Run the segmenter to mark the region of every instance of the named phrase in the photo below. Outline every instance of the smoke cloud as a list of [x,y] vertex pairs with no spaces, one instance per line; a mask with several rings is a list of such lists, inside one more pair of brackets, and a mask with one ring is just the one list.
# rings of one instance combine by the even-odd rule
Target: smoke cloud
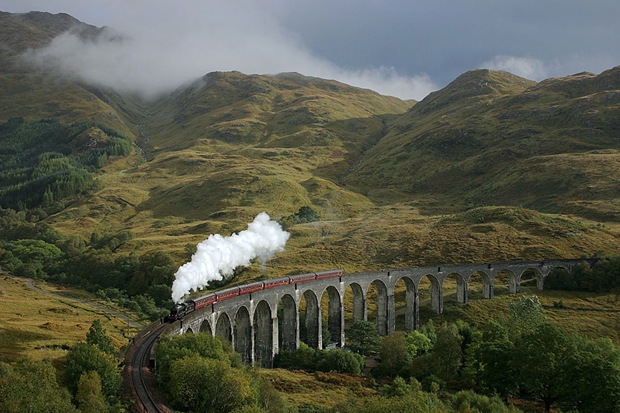
[[263,263],[271,258],[274,254],[283,250],[290,234],[282,229],[279,223],[270,219],[268,213],[262,212],[256,216],[253,222],[248,225],[248,229],[227,237],[217,234],[211,235],[205,240],[198,244],[197,251],[192,257],[191,261],[181,266],[176,273],[172,288],[172,298],[174,302],[179,302],[191,290],[196,290],[204,288],[213,280],[219,280],[232,274],[235,268],[242,266],[248,266],[256,257]]

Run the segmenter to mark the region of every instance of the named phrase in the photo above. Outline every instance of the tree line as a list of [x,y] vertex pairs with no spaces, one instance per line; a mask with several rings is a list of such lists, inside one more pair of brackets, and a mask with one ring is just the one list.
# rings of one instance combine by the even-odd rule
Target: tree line
[[620,257],[611,257],[598,260],[593,266],[586,262],[581,263],[571,271],[563,268],[556,268],[545,278],[545,288],[555,290],[580,291],[597,292],[595,293],[608,292],[620,292]]
[[96,294],[101,298],[113,301],[134,311],[144,313],[146,317],[152,320],[159,318],[172,306],[171,295],[171,285],[177,267],[169,253],[161,252],[119,254],[116,250],[133,238],[131,232],[126,231],[110,234],[93,233],[89,240],[73,236],[66,237],[60,234],[50,226],[40,221],[45,212],[40,210],[22,211],[0,208],[0,265],[6,270],[18,276],[37,278],[67,285],[74,285]]
[[[0,125],[0,207],[22,210],[40,207],[49,208],[68,198],[90,193],[99,187],[92,173],[106,165],[110,157],[130,155],[132,148],[132,141],[128,136],[112,128],[92,122],[82,122],[66,125],[51,119],[28,122],[21,118],[13,118]],[[80,137],[89,129],[97,130],[97,137],[78,143]]]

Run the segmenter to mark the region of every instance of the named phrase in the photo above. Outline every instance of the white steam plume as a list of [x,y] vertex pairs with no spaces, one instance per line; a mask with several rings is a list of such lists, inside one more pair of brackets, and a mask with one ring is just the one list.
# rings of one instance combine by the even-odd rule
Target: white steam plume
[[256,216],[253,222],[248,225],[248,229],[227,237],[217,234],[212,235],[197,245],[197,251],[192,257],[191,261],[183,265],[177,270],[172,287],[172,298],[174,302],[179,302],[185,294],[206,287],[211,280],[220,280],[225,276],[231,275],[236,267],[249,265],[256,258],[264,262],[271,258],[274,254],[283,250],[290,234],[282,229],[279,223],[270,219],[268,213],[262,212]]

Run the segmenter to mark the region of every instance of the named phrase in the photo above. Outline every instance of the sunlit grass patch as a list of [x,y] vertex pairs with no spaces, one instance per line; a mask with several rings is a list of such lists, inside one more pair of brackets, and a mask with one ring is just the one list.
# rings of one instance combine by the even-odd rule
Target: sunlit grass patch
[[[65,298],[54,297],[29,289],[23,279],[2,274],[0,278],[0,361],[12,361],[25,357],[36,359],[57,359],[63,357],[67,347],[85,339],[87,331],[94,319],[100,320],[117,347],[126,345],[137,330],[126,323],[108,314],[87,305]],[[84,299],[90,295],[73,289],[70,295]]]

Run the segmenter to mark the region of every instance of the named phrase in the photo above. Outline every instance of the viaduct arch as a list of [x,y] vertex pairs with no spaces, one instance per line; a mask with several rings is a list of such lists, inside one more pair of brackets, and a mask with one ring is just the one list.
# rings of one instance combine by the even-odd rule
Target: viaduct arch
[[[345,292],[351,291],[353,295],[352,321],[368,320],[368,291],[373,287],[377,294],[376,324],[379,334],[388,335],[396,329],[396,316],[395,293],[397,282],[405,283],[405,330],[419,329],[420,297],[420,282],[425,278],[430,281],[431,288],[430,297],[432,310],[441,315],[444,310],[444,281],[449,277],[456,278],[457,302],[465,304],[468,300],[468,285],[474,274],[482,277],[482,294],[485,299],[493,299],[496,278],[501,274],[507,274],[509,278],[509,293],[514,294],[519,292],[520,281],[525,274],[534,274],[537,288],[542,291],[545,279],[554,268],[564,268],[569,270],[587,260],[568,260],[484,263],[478,264],[444,265],[348,274],[333,278],[318,279],[256,291],[227,299],[199,309],[187,315],[183,320],[174,322],[169,334],[206,332],[229,341],[245,362],[268,367],[272,365],[274,356],[281,350],[294,350],[300,345],[300,330],[304,327],[307,345],[321,349],[325,340],[341,348],[345,343],[345,317],[344,300]],[[328,297],[327,314],[323,315],[321,303],[324,296]],[[299,311],[302,300],[305,304],[305,310]],[[324,340],[323,333],[330,334]],[[324,319],[328,324],[323,328]]]

